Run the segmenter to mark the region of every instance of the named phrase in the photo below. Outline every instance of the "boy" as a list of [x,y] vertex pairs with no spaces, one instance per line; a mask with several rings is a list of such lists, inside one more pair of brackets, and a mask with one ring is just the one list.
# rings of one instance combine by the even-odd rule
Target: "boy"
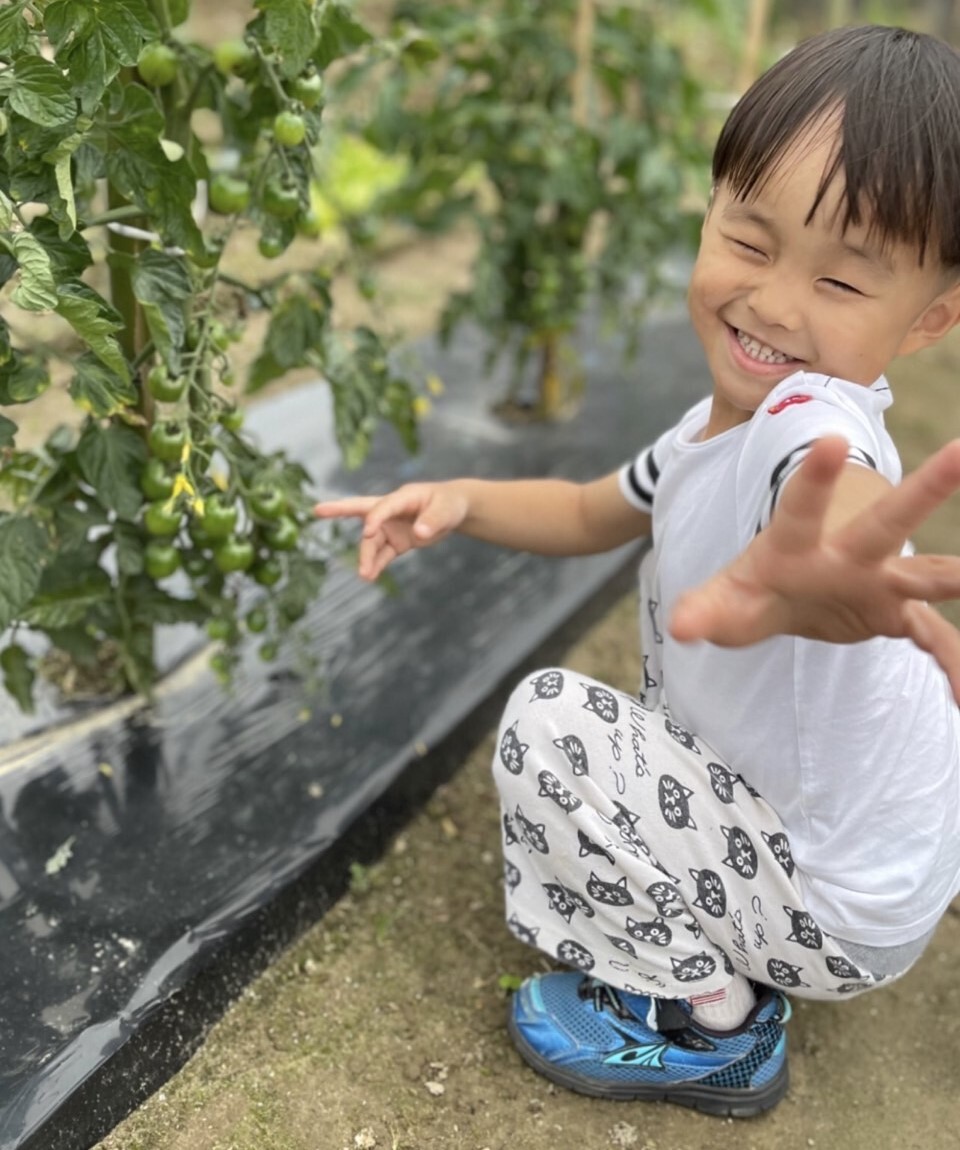
[[960,560],[912,555],[907,536],[960,484],[960,440],[942,449],[904,482],[881,412],[892,401],[883,373],[892,358],[935,344],[960,318],[960,55],[934,39],[889,27],[833,31],[802,44],[761,77],[731,113],[715,149],[712,196],[688,293],[691,318],[708,360],[714,391],[632,463],[595,483],[457,481],[406,486],[385,497],[323,503],[316,514],[364,518],[359,574],[374,579],[395,556],[456,531],[514,548],[563,555],[597,552],[652,532],[653,544],[640,573],[645,686],[638,699],[561,669],[548,669],[523,682],[506,706],[494,768],[503,803],[508,927],[519,937],[575,969],[528,979],[511,1003],[510,1033],[527,1062],[559,1084],[600,1097],[669,1099],[714,1114],[748,1116],[774,1106],[787,1090],[784,990],[814,998],[856,995],[900,976],[916,961],[960,884],[960,636],[927,603],[960,595]]

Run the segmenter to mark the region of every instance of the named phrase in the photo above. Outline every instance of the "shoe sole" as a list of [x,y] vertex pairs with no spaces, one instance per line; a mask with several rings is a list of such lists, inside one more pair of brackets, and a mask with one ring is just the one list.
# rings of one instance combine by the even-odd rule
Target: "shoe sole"
[[762,1087],[741,1089],[713,1087],[691,1082],[663,1085],[652,1083],[609,1083],[592,1080],[555,1066],[528,1045],[511,1014],[508,1018],[508,1029],[520,1055],[534,1070],[559,1085],[574,1092],[594,1097],[622,1101],[664,1101],[691,1108],[708,1115],[733,1118],[748,1118],[757,1116],[775,1107],[787,1093],[789,1086],[789,1072],[786,1060],[775,1076]]

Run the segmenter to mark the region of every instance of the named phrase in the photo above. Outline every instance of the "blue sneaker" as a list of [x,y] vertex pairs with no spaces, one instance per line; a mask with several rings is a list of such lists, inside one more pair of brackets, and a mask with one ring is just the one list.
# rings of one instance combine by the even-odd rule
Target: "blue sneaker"
[[522,1057],[536,1070],[561,1086],[585,1094],[612,1099],[669,1101],[715,1115],[747,1118],[774,1107],[787,1092],[786,1036],[782,1025],[790,1017],[790,1005],[780,993],[758,987],[761,997],[741,1027],[729,1032],[712,1031],[692,1021],[689,1003],[623,992],[577,972],[558,972],[527,979],[513,998],[509,1018],[509,1031]]

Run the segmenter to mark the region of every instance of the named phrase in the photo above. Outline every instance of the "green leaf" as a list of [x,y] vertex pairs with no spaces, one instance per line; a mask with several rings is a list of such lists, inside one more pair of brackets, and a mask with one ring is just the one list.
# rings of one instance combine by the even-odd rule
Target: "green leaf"
[[[68,321],[74,330],[89,346],[92,351],[117,377],[126,382],[130,382],[130,371],[122,349],[112,334],[122,329],[123,325],[121,317],[101,296],[85,284],[79,281],[72,283],[64,283],[59,286],[59,299],[55,310]],[[133,403],[137,397],[133,392]]]
[[22,616],[23,611],[35,594],[40,583],[44,564],[49,555],[47,536],[38,524],[31,519],[19,517],[12,517],[0,522],[0,631],[4,630],[15,620]]
[[87,353],[77,361],[75,374],[69,386],[69,392],[75,403],[83,410],[99,418],[108,417],[122,410],[136,405],[138,398],[136,389],[127,373],[121,376],[92,354]]
[[348,5],[339,0],[332,0],[321,7],[320,39],[313,57],[319,69],[323,70],[331,62],[348,55],[372,40],[370,33],[355,19]]
[[57,63],[68,71],[74,90],[82,99],[85,110],[92,110],[122,67],[134,66],[144,43],[157,38],[161,31],[145,0],[54,0],[46,10],[45,25],[47,33],[57,50]]
[[72,158],[75,151],[85,140],[84,134],[74,133],[62,142],[54,152],[44,157],[54,168],[58,191],[64,206],[65,218],[61,231],[64,238],[69,237],[77,229],[77,213],[72,172]]
[[0,367],[0,405],[6,406],[29,402],[39,396],[49,387],[51,380],[44,362],[33,356],[14,351],[10,357]]
[[160,354],[172,374],[180,374],[180,350],[183,345],[187,322],[185,305],[192,292],[190,278],[183,259],[148,248],[132,266],[131,277],[134,294],[139,303],[143,306],[151,336]]
[[124,520],[133,520],[142,504],[143,497],[137,480],[147,458],[147,449],[141,435],[119,423],[104,427],[91,423],[82,436],[77,450],[78,460],[83,476],[95,489],[99,500]]
[[171,625],[187,622],[200,623],[208,617],[209,610],[205,605],[195,600],[182,600],[172,596],[158,588],[148,579],[142,578],[130,583],[132,621],[149,626],[158,625]]
[[52,127],[68,123],[76,118],[77,110],[76,100],[70,82],[57,65],[38,55],[24,55],[15,59],[12,70],[13,81],[9,97],[10,106],[26,119],[39,126]]
[[0,415],[0,447],[13,447],[15,440],[15,436],[18,429],[16,424],[5,416]]
[[5,690],[15,699],[23,712],[32,713],[34,709],[33,696],[34,671],[26,651],[18,644],[12,644],[0,652],[0,667],[3,673],[3,682]]
[[77,233],[65,238],[61,236],[56,222],[48,216],[39,216],[31,222],[29,230],[45,248],[54,270],[54,276],[58,281],[77,278],[94,262],[89,246],[83,236]]
[[0,188],[0,231],[8,231],[13,221],[13,206],[12,202]]
[[4,9],[0,11],[0,55],[11,57],[17,56],[27,44],[29,40],[30,32],[27,24],[23,17],[24,3],[15,2]]
[[42,630],[56,630],[73,627],[83,622],[99,604],[112,599],[113,590],[110,578],[101,568],[74,568],[73,581],[67,586],[60,586],[55,590],[38,593],[24,613],[25,620],[32,626]]
[[59,552],[64,554],[77,551],[87,544],[91,530],[106,525],[106,514],[95,505],[84,510],[69,503],[60,502],[56,507],[54,513],[54,532]]
[[266,34],[269,41],[279,49],[281,57],[280,65],[282,73],[287,76],[294,76],[301,72],[311,57],[317,36],[310,7],[303,3],[292,3],[288,0],[257,0],[256,7],[266,14]]
[[125,576],[137,576],[143,573],[144,567],[144,546],[140,531],[131,524],[119,521],[115,525],[113,533],[117,549],[117,562],[120,573]]
[[303,294],[296,294],[285,299],[274,309],[261,352],[248,374],[247,391],[256,391],[287,370],[309,364],[321,354],[328,321],[326,309],[317,301]]
[[193,218],[191,207],[196,194],[197,181],[187,157],[170,162],[159,143],[166,131],[165,120],[151,93],[138,84],[126,84],[123,88],[120,106],[109,120],[100,124],[91,138],[104,154],[108,178],[118,192],[142,209],[149,218],[151,227],[162,235],[165,241],[197,253],[204,250],[203,238]]
[[54,309],[57,303],[56,284],[49,255],[34,235],[28,232],[20,232],[13,236],[14,255],[20,267],[20,282],[11,297],[18,306],[31,311],[44,311]]

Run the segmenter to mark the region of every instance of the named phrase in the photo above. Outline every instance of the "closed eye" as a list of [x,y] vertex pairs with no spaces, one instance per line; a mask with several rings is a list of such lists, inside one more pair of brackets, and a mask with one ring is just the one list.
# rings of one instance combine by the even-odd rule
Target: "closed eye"
[[823,282],[837,289],[846,294],[863,295],[863,292],[846,282],[831,278],[826,278]]
[[732,244],[739,249],[750,254],[765,257],[765,252],[761,249],[751,244],[739,239],[733,237],[729,237]]

